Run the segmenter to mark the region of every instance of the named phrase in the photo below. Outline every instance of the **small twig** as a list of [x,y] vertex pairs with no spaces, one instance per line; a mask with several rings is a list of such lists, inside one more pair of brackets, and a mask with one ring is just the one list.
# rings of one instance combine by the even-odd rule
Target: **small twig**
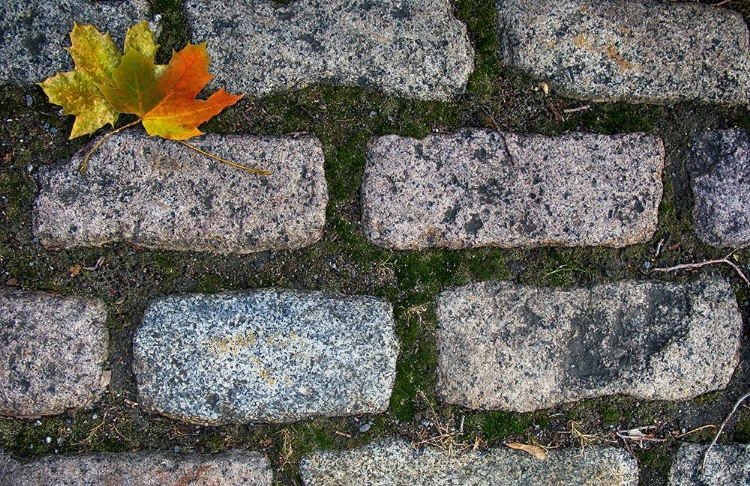
[[714,424],[707,424],[700,427],[693,429],[681,434],[675,435],[674,436],[675,439],[679,439],[692,434],[698,432],[707,428],[712,428],[716,429],[718,427]]
[[351,439],[352,437],[351,435],[337,430],[334,433],[337,435],[347,438]]
[[662,247],[664,243],[664,238],[660,239],[657,245],[657,247],[655,251],[655,255],[654,258],[658,258],[661,252]]
[[573,113],[588,110],[590,109],[590,105],[585,105],[574,108],[568,108],[563,110],[564,113]]
[[92,154],[106,139],[115,134],[125,129],[135,125],[141,122],[141,119],[138,120],[111,131],[98,140],[92,149],[85,155],[84,160],[79,169],[79,173],[85,173],[87,169],[89,159]]
[[696,269],[707,265],[724,263],[730,265],[740,276],[747,285],[750,286],[750,281],[736,264],[729,259],[730,256],[734,254],[736,250],[734,250],[725,257],[720,259],[708,260],[702,262],[683,264],[676,265],[671,267],[652,268],[653,271],[664,272],[669,272],[686,269]]
[[100,256],[97,261],[93,267],[83,267],[83,270],[91,271],[95,271],[96,270],[103,264],[105,260],[105,256]]
[[730,3],[734,0],[723,0],[715,4],[711,4],[711,6],[716,7],[722,6],[726,4]]
[[186,142],[181,140],[176,141],[200,153],[213,159],[231,166],[237,168],[261,175],[270,175],[270,171],[263,170],[247,167],[228,160],[222,158],[201,149]]
[[700,470],[703,471],[705,467],[709,453],[718,440],[720,435],[725,427],[729,420],[743,402],[750,396],[750,391],[738,399],[730,413],[722,423],[716,435],[704,453],[703,459]]

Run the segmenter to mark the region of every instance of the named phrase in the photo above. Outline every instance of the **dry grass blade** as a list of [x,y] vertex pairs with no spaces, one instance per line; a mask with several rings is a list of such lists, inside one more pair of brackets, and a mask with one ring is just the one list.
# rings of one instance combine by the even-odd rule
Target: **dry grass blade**
[[428,410],[428,417],[434,431],[432,434],[426,429],[422,431],[418,440],[412,442],[412,446],[417,447],[431,446],[447,452],[449,456],[454,456],[457,452],[468,450],[474,446],[476,447],[477,442],[471,443],[460,440],[459,437],[460,433],[455,426],[455,421],[452,417],[444,422],[434,408],[422,391],[418,391],[418,396],[427,404]]

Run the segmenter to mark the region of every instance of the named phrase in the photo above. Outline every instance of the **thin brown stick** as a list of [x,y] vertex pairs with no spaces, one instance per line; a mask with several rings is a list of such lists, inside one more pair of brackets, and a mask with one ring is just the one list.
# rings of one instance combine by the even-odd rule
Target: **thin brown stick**
[[87,169],[89,159],[92,154],[106,139],[115,134],[125,129],[135,125],[141,122],[141,119],[138,120],[111,131],[105,135],[99,140],[97,142],[91,150],[85,155],[84,160],[79,169],[79,173],[85,173]]
[[683,264],[676,265],[671,267],[653,268],[652,271],[665,272],[669,272],[686,269],[696,269],[707,265],[724,263],[730,265],[740,276],[749,287],[750,285],[750,281],[736,264],[729,259],[730,256],[735,253],[736,250],[730,253],[725,257],[720,259],[708,260],[702,262]]
[[716,429],[717,427],[716,425],[712,424],[707,424],[702,426],[674,436],[675,439],[679,439],[700,431],[708,428],[712,428]]
[[231,166],[237,168],[261,175],[270,175],[270,171],[263,170],[247,167],[228,160],[222,158],[210,153],[205,151],[186,142],[181,140],[176,140],[180,143],[200,153],[213,159]]
[[729,420],[743,402],[750,396],[750,391],[738,399],[729,415],[726,418],[721,425],[716,435],[704,453],[703,459],[700,470],[703,471],[705,467],[709,453],[718,440],[719,437]]
[[578,107],[572,108],[568,108],[563,110],[563,113],[573,113],[581,111],[589,110],[590,109],[590,105],[586,104],[588,105],[583,105]]

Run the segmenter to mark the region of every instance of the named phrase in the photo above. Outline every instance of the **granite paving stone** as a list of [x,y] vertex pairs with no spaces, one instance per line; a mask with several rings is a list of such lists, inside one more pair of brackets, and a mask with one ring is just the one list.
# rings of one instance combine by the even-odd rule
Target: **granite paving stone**
[[434,247],[448,248],[562,246],[624,246],[650,240],[657,226],[658,208],[662,193],[661,173],[664,161],[663,144],[658,137],[642,133],[621,135],[575,134],[553,137],[507,133],[478,129],[465,129],[451,134],[435,134],[419,139],[388,135],[372,139],[369,144],[362,186],[362,220],[368,238],[374,245],[401,250]]
[[322,237],[328,195],[324,172],[324,157],[320,141],[314,136],[284,137],[259,137],[240,135],[206,135],[191,140],[192,144],[208,152],[243,165],[271,171],[271,176],[262,176],[227,165],[200,154],[174,141],[152,138],[136,130],[111,136],[92,156],[85,174],[78,172],[84,153],[79,153],[70,160],[40,167],[38,176],[40,189],[33,210],[33,232],[43,246],[61,248],[84,246],[99,246],[115,242],[129,242],[145,248],[242,254],[267,250],[297,249],[313,244]]
[[13,475],[0,482],[8,486],[27,486],[50,485],[63,486],[96,485],[180,486],[193,485],[199,486],[236,485],[259,486],[272,484],[272,473],[267,458],[258,453],[235,450],[218,454],[180,454],[157,452],[119,453],[105,453],[90,455],[50,455],[37,458],[26,464],[17,464]]
[[695,204],[693,213],[694,229],[699,238],[710,245],[718,247],[750,247],[750,138],[747,131],[740,129],[711,130],[692,138],[686,165],[690,175]]
[[149,306],[134,339],[134,370],[138,385],[139,404],[146,409],[185,421],[208,424],[244,423],[253,421],[288,422],[315,416],[339,416],[382,412],[387,409],[394,381],[398,344],[395,334],[392,307],[385,301],[371,297],[269,289],[249,292],[160,298]]
[[[26,0],[0,0],[0,66],[0,83],[38,83],[60,71],[71,71],[74,64],[63,48],[70,46],[69,33],[75,24],[92,24],[101,32],[109,31],[120,50],[128,27],[148,18],[149,10],[149,0],[129,0],[113,2],[95,2],[87,0],[58,0],[54,1]],[[158,28],[153,22],[152,29]]]
[[542,461],[520,451],[514,451],[507,448],[498,448],[480,452],[463,452],[452,455],[445,451],[433,448],[418,450],[405,441],[388,439],[370,444],[361,448],[344,451],[317,451],[303,457],[300,469],[301,478],[306,486],[378,485],[424,485],[451,484],[466,486],[474,485],[478,486],[491,485],[502,486],[521,485],[634,486],[638,484],[638,467],[634,459],[623,449],[599,447],[587,447],[583,453],[578,449],[559,450],[549,451],[547,458]]
[[473,67],[474,53],[464,24],[455,19],[449,0],[299,0],[283,4],[270,0],[238,0],[230,3],[220,0],[187,0],[186,11],[194,42],[210,41],[211,72],[216,73],[218,85],[226,86],[230,92],[241,91],[254,96],[264,96],[275,92],[299,89],[317,83],[371,88],[393,96],[430,100],[448,100],[463,93]]
[[750,51],[747,26],[740,14],[731,10],[692,2],[662,2],[650,0],[539,0],[531,2],[524,0],[497,0],[500,45],[499,56],[503,63],[521,68],[539,79],[547,81],[562,95],[597,101],[623,100],[632,102],[665,103],[688,100],[698,100],[743,105],[750,99]]
[[704,468],[702,467],[707,444],[683,443],[679,448],[673,459],[669,477],[669,486],[724,486],[728,485],[741,486],[750,485],[750,446],[745,444],[714,445],[707,457]]
[[107,357],[108,333],[105,323],[107,315],[103,302],[96,299],[58,296],[42,292],[2,290],[0,294],[0,415],[28,417],[60,414],[71,408],[90,408],[100,399],[106,385],[103,375]]
[[704,278],[691,283],[681,284],[644,281],[625,281],[571,289],[534,287],[499,281],[475,283],[445,291],[437,297],[438,395],[446,402],[474,409],[495,409],[524,412],[554,407],[562,403],[608,395],[624,394],[647,400],[685,400],[727,386],[738,362],[742,320],[732,289],[724,280]]

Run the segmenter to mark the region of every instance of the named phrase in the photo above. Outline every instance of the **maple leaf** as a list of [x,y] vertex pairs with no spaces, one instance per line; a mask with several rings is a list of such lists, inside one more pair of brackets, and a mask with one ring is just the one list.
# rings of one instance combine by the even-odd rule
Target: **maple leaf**
[[72,46],[67,48],[74,61],[75,69],[69,72],[59,73],[40,84],[50,101],[63,107],[64,114],[77,115],[69,138],[90,134],[107,124],[114,126],[121,112],[138,116],[136,121],[111,132],[99,141],[84,159],[81,171],[85,171],[89,156],[105,138],[118,131],[141,122],[149,135],[178,141],[197,151],[227,164],[264,175],[269,172],[244,167],[202,151],[183,141],[203,133],[197,127],[240,99],[245,95],[231,95],[221,88],[204,101],[195,98],[213,77],[208,70],[209,60],[205,43],[197,45],[189,44],[180,51],[174,52],[168,65],[159,65],[153,60],[158,48],[148,24],[144,21],[128,29],[124,45],[124,56],[118,51],[109,33],[102,34],[93,26],[75,24],[70,36]]
[[209,58],[206,51],[206,43],[198,45],[188,44],[183,50],[173,53],[172,59],[160,76],[156,76],[153,57],[145,56],[136,49],[131,49],[123,56],[120,64],[112,73],[113,86],[103,82],[97,86],[111,106],[121,113],[130,113],[138,116],[149,134],[175,140],[186,140],[202,133],[197,127],[240,99],[244,95],[231,95],[222,88],[213,94],[206,100],[193,99],[213,77],[208,72]]

